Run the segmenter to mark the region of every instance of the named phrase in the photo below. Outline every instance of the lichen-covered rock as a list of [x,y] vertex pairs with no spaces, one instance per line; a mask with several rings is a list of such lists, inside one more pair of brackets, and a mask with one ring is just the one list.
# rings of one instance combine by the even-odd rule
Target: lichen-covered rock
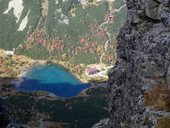
[[[127,19],[125,25],[121,29],[119,34],[117,38],[117,61],[114,68],[110,71],[109,76],[109,83],[108,81],[110,96],[109,110],[110,112],[110,119],[108,124],[108,128],[161,128],[159,118],[170,117],[170,112],[168,112],[170,105],[170,90],[169,92],[170,84],[170,0],[126,0],[127,4],[128,12]],[[149,96],[155,96],[159,97],[155,104],[153,104],[150,97],[145,96],[146,94]],[[152,90],[156,88],[161,90]],[[148,104],[143,103],[146,100]],[[170,126],[168,126],[164,128],[170,128]],[[158,93],[153,95],[153,92]]]
[[147,16],[153,19],[160,19],[159,16],[159,8],[160,10],[159,6],[159,2],[154,0],[146,0],[145,4],[146,8],[146,16]]

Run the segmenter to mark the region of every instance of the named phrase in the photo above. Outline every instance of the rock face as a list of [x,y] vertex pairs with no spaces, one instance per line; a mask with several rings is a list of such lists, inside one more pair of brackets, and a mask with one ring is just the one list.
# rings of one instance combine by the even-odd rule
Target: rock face
[[109,76],[109,85],[110,101],[109,105],[110,117],[109,124],[105,127],[112,128],[170,128],[170,108],[170,43],[170,0],[127,0],[128,13],[125,25],[121,29],[119,34],[117,38],[117,61],[115,67],[110,71]]

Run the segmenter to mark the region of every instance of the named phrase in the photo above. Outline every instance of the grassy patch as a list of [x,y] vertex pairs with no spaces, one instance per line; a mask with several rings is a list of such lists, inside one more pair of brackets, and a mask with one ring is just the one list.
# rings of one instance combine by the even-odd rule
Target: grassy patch
[[170,117],[161,117],[160,119],[159,117],[158,124],[158,128],[170,128]]
[[148,92],[147,91],[144,95],[144,104],[147,106],[154,106],[156,109],[161,110],[170,111],[170,88],[161,86],[155,86],[153,89]]
[[[28,124],[33,127],[37,127],[41,124],[38,124],[40,118],[43,118],[43,121],[54,122],[62,124],[69,124],[69,128],[73,126],[77,125],[78,128],[89,128],[94,124],[101,120],[101,119],[106,118],[108,117],[107,104],[108,100],[106,88],[100,87],[102,88],[90,89],[88,92],[88,96],[86,97],[77,97],[69,99],[61,100],[52,100],[37,98],[37,93],[18,93],[14,95],[9,95],[7,99],[6,99],[11,109],[10,108],[12,116],[13,115],[17,122],[21,124]],[[40,115],[42,116],[37,116]]]

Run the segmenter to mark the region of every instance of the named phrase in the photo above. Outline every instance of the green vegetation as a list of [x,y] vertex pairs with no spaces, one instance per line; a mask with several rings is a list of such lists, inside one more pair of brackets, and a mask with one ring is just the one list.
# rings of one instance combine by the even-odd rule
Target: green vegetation
[[[4,11],[8,8],[8,4],[10,0],[1,0],[0,3],[0,29],[0,48],[11,50],[14,48],[15,48],[20,44],[25,42],[27,34],[32,32],[35,28],[37,26],[38,20],[40,16],[40,0],[23,0],[24,2],[23,4],[24,8],[19,21],[20,22],[16,23],[16,19],[13,13],[13,10],[10,10],[10,12],[6,14],[3,14]],[[27,14],[30,9],[30,13],[29,15],[27,27],[22,31],[17,31],[21,22],[23,19]],[[32,27],[29,27],[30,26]]]
[[93,95],[98,96],[100,94],[106,94],[106,96],[108,92],[107,87],[102,87],[95,89],[96,88],[90,89],[88,89],[86,93],[88,95]]
[[[20,95],[22,96],[13,96],[8,99],[8,102],[9,100],[10,104],[14,104],[11,107],[13,111],[13,113],[17,114],[19,116],[15,116],[15,119],[18,120],[24,124],[25,124],[29,121],[32,116],[35,116],[35,112],[30,108],[34,105],[35,100],[34,98],[30,96],[31,97],[24,95]],[[25,109],[26,108],[28,109]]]
[[[102,2],[98,4],[94,2],[84,6],[77,0],[70,0],[66,1],[58,0],[57,4],[55,0],[48,0],[48,8],[47,15],[43,15],[41,11],[42,9],[40,0],[23,0],[23,4],[24,8],[17,24],[16,19],[12,8],[7,14],[2,14],[8,7],[9,0],[0,0],[0,28],[0,48],[11,50],[16,47],[16,54],[20,54],[25,55],[34,59],[49,59],[49,57],[53,59],[68,61],[71,63],[76,65],[81,63],[86,64],[99,63],[100,58],[104,51],[105,42],[107,41],[108,37],[104,31],[103,33],[99,31],[99,26],[107,20],[106,17],[109,13],[109,11],[120,8],[124,4],[123,0],[117,0],[114,2]],[[115,48],[115,38],[117,35],[121,26],[124,22],[126,14],[126,10],[124,7],[119,13],[113,14],[114,16],[113,22],[110,22],[104,25],[103,28],[106,32],[110,34],[110,43],[106,54],[104,57],[103,63],[109,64],[113,63],[115,58],[114,55],[115,54],[113,48]],[[28,18],[28,23],[26,27],[23,31],[18,31],[19,26],[26,15],[30,11]],[[21,44],[23,44],[23,47],[17,47]]]
[[[69,61],[74,64],[74,63],[77,64],[82,63],[87,64],[98,63],[99,61],[100,55],[103,53],[95,52],[95,51],[97,47],[96,46],[93,50],[94,52],[88,52],[85,50],[78,51],[75,55],[71,53],[74,48],[78,47],[78,46],[82,47],[86,47],[84,45],[80,43],[80,38],[84,38],[91,44],[95,42],[99,45],[103,45],[103,47],[106,40],[106,36],[103,36],[97,35],[97,37],[93,37],[94,33],[98,34],[97,33],[100,24],[104,22],[104,19],[107,13],[108,13],[108,9],[109,3],[105,2],[100,3],[98,6],[92,5],[87,6],[89,7],[83,8],[81,4],[75,1],[71,1],[63,2],[60,0],[59,3],[61,4],[55,4],[54,1],[50,1],[49,14],[48,14],[46,27],[49,37],[57,37],[64,42],[65,46],[65,51],[63,51],[69,55],[69,56],[65,59]],[[114,20],[113,23],[108,24],[108,28],[106,29],[111,35],[111,41],[112,45],[115,45],[115,38],[117,35],[118,31],[123,23],[126,15],[125,10],[124,10],[117,16],[116,17],[116,23]],[[62,13],[66,16],[68,20],[68,24],[58,22],[61,20],[61,19],[59,15],[62,15],[56,11],[53,11],[56,9],[61,9],[61,13]],[[121,1],[112,4],[113,8],[122,6],[124,3]],[[108,53],[110,55],[114,55],[113,50],[109,50]],[[71,50],[70,49],[70,45],[75,47]],[[94,25],[96,27],[91,27]],[[74,12],[74,16],[72,16],[73,14]]]
[[[50,100],[46,99],[36,98],[37,97],[35,93],[18,93],[15,95],[8,95],[8,96],[7,100],[12,112],[12,114],[16,120],[18,122],[22,124],[28,124],[35,127],[39,126],[39,120],[43,118],[43,121],[53,122],[57,122],[62,124],[67,123],[69,124],[69,128],[73,127],[74,128],[73,126],[77,125],[78,128],[88,128],[90,127],[101,119],[106,118],[108,117],[107,104],[108,100],[106,88],[104,87],[100,87],[98,88],[93,88],[88,90],[88,96],[86,97],[84,96],[75,98],[59,100]],[[38,115],[42,115],[39,118]]]
[[[100,23],[99,24],[103,22],[104,21],[104,17],[108,9],[107,7],[107,3],[103,3],[98,6],[85,7],[87,8],[83,9],[80,3],[76,2],[69,1],[63,2],[60,0],[59,1],[60,4],[55,4],[55,2],[53,1],[49,1],[49,10],[48,14],[46,27],[49,37],[54,37],[59,36],[62,41],[63,39],[66,44],[70,43],[73,45],[79,44],[79,38],[86,35],[90,32],[90,28],[91,29],[89,25],[92,25],[96,20]],[[58,21],[63,19],[58,16],[58,15],[62,15],[63,14],[68,18],[69,22],[68,24],[64,23],[65,22],[61,23]],[[75,16],[71,16],[70,11],[71,9],[75,9]],[[61,13],[59,13],[56,11],[54,10],[58,9],[58,11],[61,7]],[[67,40],[66,36],[71,36],[71,39]],[[78,0],[73,0],[76,1]],[[69,8],[68,6],[69,4]]]
[[[83,44],[80,44],[80,40],[81,38],[85,38],[87,39],[89,43],[93,43],[94,40],[99,40],[97,39],[91,38],[92,32],[95,32],[97,28],[92,29],[91,26],[92,25],[96,23],[97,20],[98,24],[95,25],[98,25],[104,22],[104,17],[106,14],[108,10],[108,3],[106,2],[102,3],[98,6],[90,6],[82,9],[82,5],[76,0],[72,1],[61,2],[63,1],[59,0],[59,4],[55,4],[55,2],[53,1],[49,1],[49,9],[46,26],[46,29],[49,37],[57,37],[64,42],[65,46],[65,51],[63,52],[68,54],[68,57],[64,58],[74,64],[78,64],[82,63],[87,64],[98,63],[99,61],[99,57],[98,53],[87,53],[85,49],[83,51],[83,49],[77,52],[77,54],[72,54],[72,51],[78,47],[84,47]],[[62,24],[61,21],[62,20],[61,16],[63,13],[67,18],[65,19],[68,19],[68,24],[63,22]],[[101,37],[102,42],[98,41],[99,44],[104,42],[105,40]],[[54,10],[60,10],[61,8],[61,13],[60,13]],[[73,49],[70,50],[70,46],[73,46]],[[57,55],[60,57],[61,53]],[[71,16],[73,15],[72,12],[76,16]]]
[[113,33],[111,36],[113,37],[110,39],[113,39],[113,42],[117,36],[117,34],[118,34],[121,27],[124,23],[127,13],[126,12],[126,8],[123,8],[115,17],[113,24],[108,24],[106,27],[109,33]]
[[115,0],[115,1],[112,5],[113,8],[119,8],[123,5],[125,4],[123,0]]
[[79,52],[81,53],[77,54],[71,62],[75,62],[74,63],[78,64],[82,63],[82,58],[87,58],[83,61],[87,64],[92,64],[97,62],[98,64],[99,60],[99,56],[96,54],[89,53],[83,52]]
[[[48,9],[47,16],[42,16],[41,0],[23,0],[24,9],[17,24],[12,8],[7,14],[2,14],[8,7],[9,0],[0,0],[0,48],[8,50],[16,49],[15,53],[18,54],[25,55],[34,59],[57,60],[68,61],[73,68],[82,63],[86,65],[95,63],[99,63],[100,58],[105,51],[105,44],[107,40],[110,40],[104,57],[103,63],[112,64],[115,58],[111,59],[114,55],[115,41],[116,36],[120,28],[124,21],[126,14],[126,9],[122,9],[119,13],[114,14],[112,21],[107,23],[107,17],[109,14],[109,9],[117,9],[124,4],[122,0],[117,0],[111,4],[110,2],[101,2],[100,4],[92,3],[85,6],[81,5],[77,0],[70,0],[63,2],[62,0],[58,0],[60,4],[56,4],[55,0],[48,0],[49,4]],[[107,95],[107,89],[104,87],[93,88],[86,91],[87,96],[76,97],[71,99],[58,100],[54,98],[49,97],[44,94],[15,92],[12,85],[7,85],[5,84],[0,87],[0,91],[5,97],[11,109],[11,113],[18,123],[25,124],[36,127],[40,125],[40,120],[44,121],[61,123],[62,125],[69,124],[69,128],[77,126],[79,128],[88,128],[103,118],[108,118],[107,103],[108,98]],[[7,74],[12,74],[12,76],[16,76],[20,68],[30,62],[22,57],[23,63],[18,61],[13,62],[10,58],[6,60],[2,58],[1,64],[1,68],[8,69],[4,71],[4,76]],[[28,17],[28,23],[26,27],[23,31],[18,31],[19,25],[30,10]],[[14,68],[16,62],[17,62],[17,68]],[[79,73],[85,72],[81,69]],[[101,27],[101,23],[106,23]],[[78,66],[77,70],[80,69]]]
[[49,58],[49,56],[48,52],[45,47],[39,44],[35,45],[31,48],[33,49],[27,49],[29,50],[25,49],[20,49],[16,52],[18,53],[22,53],[24,55],[28,56],[33,59],[44,59],[45,60]]

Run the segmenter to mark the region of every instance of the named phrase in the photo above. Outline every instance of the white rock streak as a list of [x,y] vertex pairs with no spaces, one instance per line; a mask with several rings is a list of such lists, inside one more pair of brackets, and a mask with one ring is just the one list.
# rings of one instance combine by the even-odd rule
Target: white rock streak
[[30,12],[30,9],[27,14],[22,21],[18,29],[18,31],[22,31],[26,28],[28,21],[28,16]]
[[56,16],[55,19],[57,19],[59,23],[64,24],[65,24],[69,25],[69,21],[68,17],[63,14],[62,15],[62,11],[60,7],[59,9],[56,9],[56,13],[54,14],[59,14],[60,16],[60,18],[58,20]]
[[59,4],[59,1],[57,0],[55,0],[55,4]]
[[122,8],[123,9],[125,6],[126,8],[126,4],[122,6],[118,9],[116,9],[112,12],[120,12]]
[[7,14],[11,9],[14,9],[14,15],[17,19],[16,20],[17,24],[20,19],[20,17],[24,8],[23,5],[23,0],[11,0],[8,5],[8,9],[6,11],[5,10],[3,14]]

